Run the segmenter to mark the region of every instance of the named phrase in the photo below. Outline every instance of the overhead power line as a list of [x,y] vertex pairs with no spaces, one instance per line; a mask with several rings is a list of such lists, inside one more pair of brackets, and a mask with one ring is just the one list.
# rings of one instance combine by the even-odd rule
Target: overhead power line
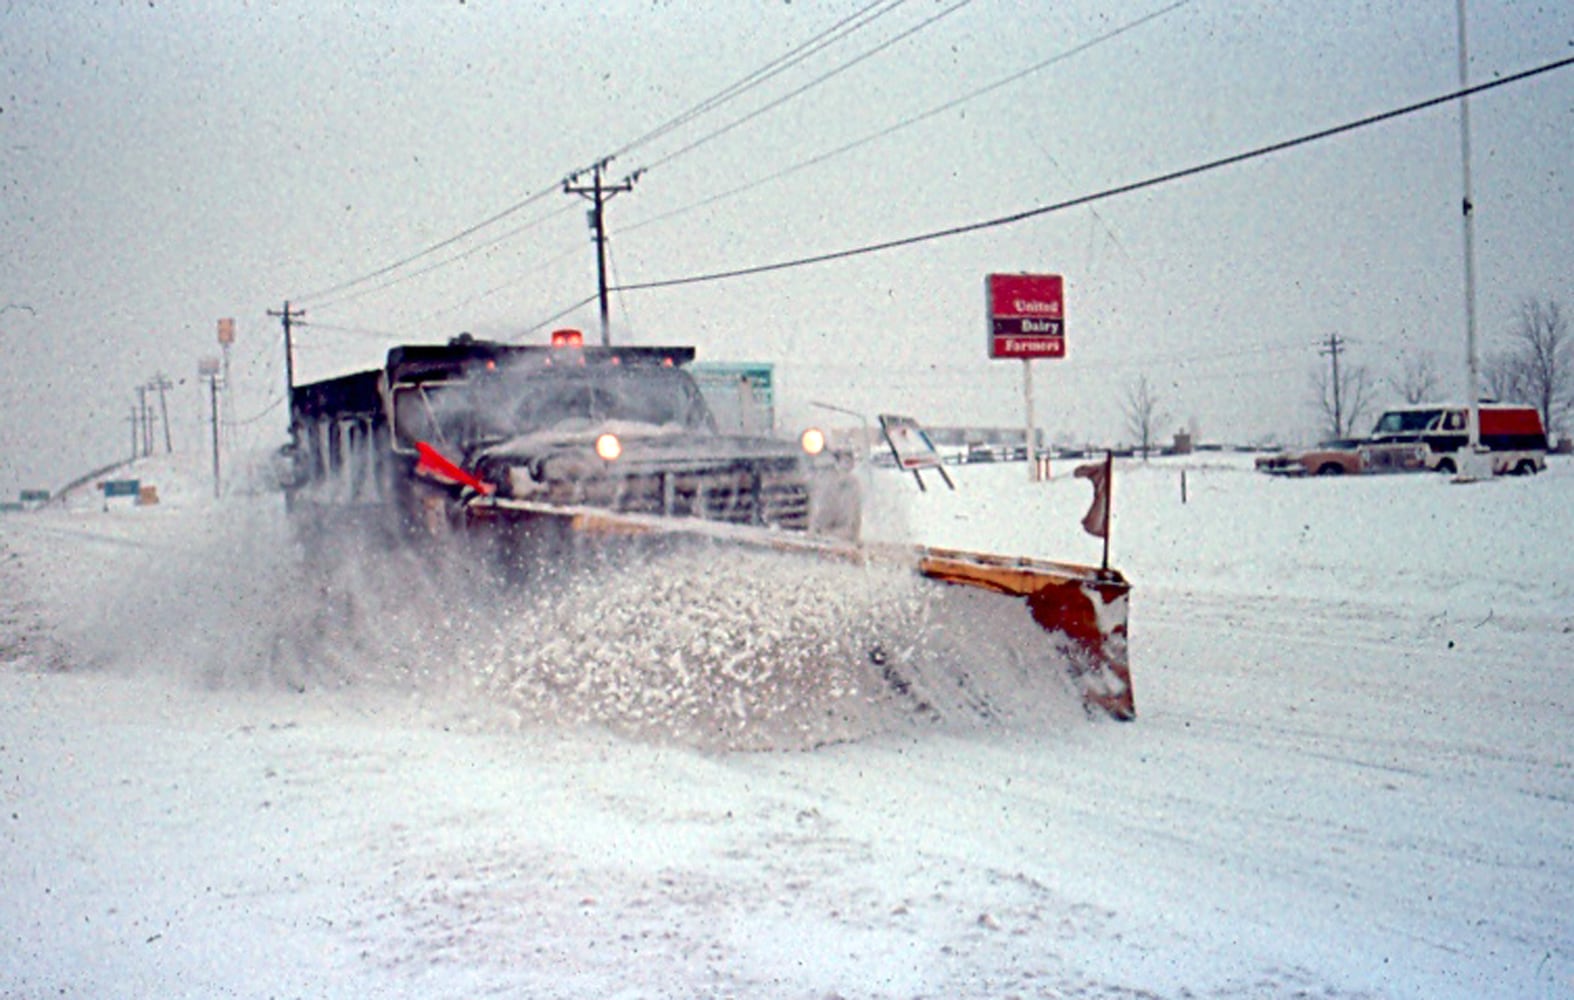
[[1078,197],[998,217],[861,246],[760,265],[618,286],[615,291],[638,291],[725,280],[846,259],[1015,224],[1033,218],[1159,186],[1344,134],[1574,65],[1574,57],[1567,57],[1524,71],[1408,105],[1210,161]]
[[322,331],[347,334],[385,340],[398,340],[401,335],[392,331],[380,330],[363,327],[355,327],[314,321],[310,327],[315,331]]
[[908,0],[876,0],[778,58],[753,71],[709,97],[613,151],[606,159],[616,158],[657,139],[739,96],[833,44],[852,34],[903,5]]
[[460,241],[475,233],[517,213],[537,201],[554,192],[556,188],[544,188],[484,220],[393,263],[335,285],[303,295],[295,296],[293,300],[312,302],[384,276]]
[[975,100],[1058,63],[1074,57],[1113,40],[1124,34],[1186,6],[1192,0],[1179,0],[1168,6],[1124,24],[1105,33],[984,86],[930,108],[893,124],[764,176],[683,206],[639,221],[622,229],[627,233],[746,192],[812,167],[889,136]]
[[251,416],[239,419],[233,419],[225,421],[228,426],[235,427],[253,424],[259,421],[281,405],[284,401],[284,395],[274,396],[270,403],[262,410]]
[[[572,206],[562,206],[505,231],[489,240],[411,271],[406,272],[353,292],[314,302],[314,308],[322,309],[352,301],[437,270],[491,248],[511,238],[545,223],[569,211]],[[370,282],[373,276],[368,276],[358,283]],[[462,237],[456,237],[442,245],[448,245]],[[413,263],[416,257],[406,259],[405,264]],[[395,268],[383,268],[384,275]],[[472,228],[469,232],[474,233],[480,226]]]
[[[783,56],[750,73],[721,91],[597,161],[603,164],[618,156],[666,134],[740,95],[830,45],[839,41],[903,5],[908,0],[876,0]],[[340,303],[400,282],[413,275],[400,276],[353,296],[343,296],[330,302],[319,301],[392,274],[511,216],[551,193],[555,185],[541,190],[489,217],[392,263],[324,288],[292,297],[296,301],[306,301],[318,308]],[[479,247],[424,268],[416,274],[423,274],[476,252]],[[494,245],[530,227],[533,223],[504,234],[486,245]]]
[[973,0],[959,0],[953,4],[912,27],[894,36],[749,113],[711,132],[642,168],[646,170],[656,169],[694,150],[775,109],[921,31],[969,4]]
[[517,272],[508,280],[475,293],[449,305],[427,312],[416,318],[415,323],[422,324],[430,322],[457,311],[476,302],[490,297],[522,283],[531,276],[571,256],[578,255],[581,251],[580,246],[575,245],[522,271]]
[[578,309],[598,299],[598,295],[592,294],[577,301],[528,327],[521,331],[520,336],[536,332]]

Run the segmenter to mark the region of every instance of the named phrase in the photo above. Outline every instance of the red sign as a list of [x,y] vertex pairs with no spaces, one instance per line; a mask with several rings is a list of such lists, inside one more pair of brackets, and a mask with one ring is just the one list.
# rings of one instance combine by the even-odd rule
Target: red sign
[[1062,275],[993,274],[986,277],[986,289],[990,324],[988,345],[989,357],[1014,359],[1063,358],[1065,354]]

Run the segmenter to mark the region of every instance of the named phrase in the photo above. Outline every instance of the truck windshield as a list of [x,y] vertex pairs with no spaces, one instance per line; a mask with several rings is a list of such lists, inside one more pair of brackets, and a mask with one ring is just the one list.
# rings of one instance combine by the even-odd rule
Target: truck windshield
[[1373,435],[1390,435],[1404,433],[1419,433],[1427,430],[1434,425],[1441,415],[1441,411],[1437,409],[1426,409],[1422,410],[1411,410],[1391,411],[1384,414],[1374,428]]
[[421,439],[458,451],[476,444],[541,432],[578,433],[611,422],[682,428],[691,431],[714,432],[714,421],[693,379],[681,369],[639,365],[586,367],[553,367],[492,373],[455,381],[399,386],[394,393],[394,420],[398,446],[407,449]]
[[710,423],[709,413],[692,379],[680,369],[632,365],[538,370],[530,373],[518,386],[512,424],[514,433],[525,434],[554,429],[576,430],[612,421],[708,430]]

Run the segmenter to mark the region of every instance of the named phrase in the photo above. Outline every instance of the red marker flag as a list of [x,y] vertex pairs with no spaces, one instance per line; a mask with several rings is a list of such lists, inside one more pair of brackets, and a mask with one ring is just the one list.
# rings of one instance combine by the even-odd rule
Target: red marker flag
[[471,474],[444,456],[428,443],[424,441],[416,441],[416,448],[419,456],[418,471],[436,474],[452,481],[471,488],[484,495],[490,495],[495,491],[495,487]]
[[1093,487],[1094,493],[1091,505],[1081,523],[1085,530],[1090,534],[1107,540],[1109,532],[1111,457],[1107,456],[1105,462],[1080,465],[1073,470],[1076,477],[1088,479]]

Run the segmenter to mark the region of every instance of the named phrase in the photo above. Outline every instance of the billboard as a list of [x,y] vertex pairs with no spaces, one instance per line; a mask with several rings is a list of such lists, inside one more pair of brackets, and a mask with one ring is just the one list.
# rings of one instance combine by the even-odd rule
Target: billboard
[[1066,350],[1064,323],[1063,278],[1059,275],[1035,274],[991,274],[986,277],[986,298],[988,313],[988,356],[993,359],[1064,358]]

